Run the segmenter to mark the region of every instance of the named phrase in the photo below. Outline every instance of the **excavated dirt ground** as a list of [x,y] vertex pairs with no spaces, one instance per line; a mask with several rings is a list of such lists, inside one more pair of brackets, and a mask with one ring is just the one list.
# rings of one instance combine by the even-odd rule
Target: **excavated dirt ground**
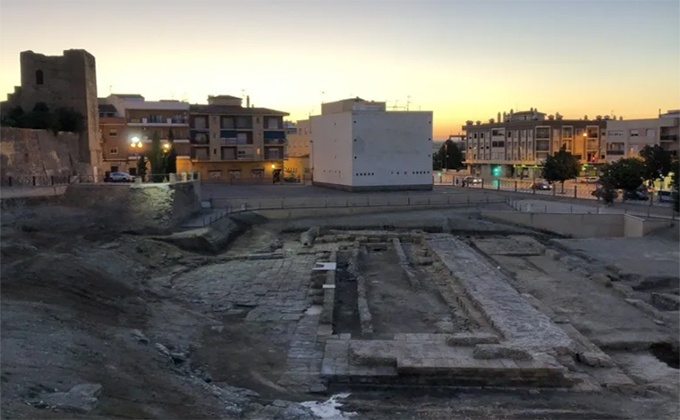
[[[77,209],[53,206],[21,207],[3,210],[1,233],[2,340],[1,399],[2,418],[206,418],[313,419],[311,411],[293,402],[327,399],[330,395],[310,395],[279,383],[287,368],[289,350],[296,344],[299,316],[312,305],[303,282],[292,288],[287,280],[309,273],[317,255],[301,255],[296,231],[311,226],[371,228],[378,226],[460,230],[465,235],[475,231],[488,235],[525,234],[531,232],[478,219],[473,208],[456,211],[428,211],[271,223],[252,227],[220,255],[200,255],[148,237],[116,234],[92,213]],[[645,348],[621,346],[636,334],[623,296],[616,300],[603,286],[583,281],[574,283],[564,260],[558,264],[544,256],[501,255],[490,251],[486,254],[511,274],[520,293],[530,293],[566,317],[591,340],[602,339],[611,357],[637,382],[634,394],[605,390],[597,394],[538,391],[451,391],[386,389],[354,392],[343,402],[345,410],[367,419],[454,418],[485,419],[678,418],[677,371],[670,366],[678,348],[667,350],[667,364]],[[448,330],[465,331],[465,320],[426,287],[417,298],[418,305],[410,305],[405,279],[399,277],[392,288],[379,280],[385,276],[398,277],[393,254],[373,251],[364,272],[368,282],[368,296],[378,332],[442,331],[441,318],[449,317]],[[101,385],[101,393],[91,408],[57,409],[43,402],[51,395],[85,383]],[[643,328],[677,336],[677,325],[645,316]],[[277,259],[243,259],[246,254],[281,252],[285,257]],[[587,269],[586,261],[570,261],[572,272],[575,264]],[[544,244],[551,238],[537,235]]]

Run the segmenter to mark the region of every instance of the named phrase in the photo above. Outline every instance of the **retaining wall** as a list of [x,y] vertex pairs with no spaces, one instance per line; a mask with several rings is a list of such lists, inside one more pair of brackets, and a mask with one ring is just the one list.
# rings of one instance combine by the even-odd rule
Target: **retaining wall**
[[150,233],[165,233],[177,228],[184,220],[200,211],[200,181],[191,181],[187,182],[147,184],[73,184],[68,186],[64,198],[66,203],[71,205],[99,210],[104,218],[107,227],[122,231],[130,231]]

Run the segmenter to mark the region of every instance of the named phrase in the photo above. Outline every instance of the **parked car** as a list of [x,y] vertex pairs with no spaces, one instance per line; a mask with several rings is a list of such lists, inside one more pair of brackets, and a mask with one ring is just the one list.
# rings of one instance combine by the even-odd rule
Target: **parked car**
[[657,201],[660,202],[672,202],[675,196],[677,196],[678,192],[676,191],[665,190],[661,190],[657,192]]
[[105,180],[107,182],[134,182],[135,177],[126,172],[111,172]]
[[466,176],[463,181],[467,185],[482,184],[482,182],[483,182],[481,178],[472,176]]
[[552,190],[552,185],[546,182],[536,181],[531,185],[531,189],[534,190]]
[[649,195],[645,186],[640,188],[634,191],[625,191],[624,194],[624,199],[627,200],[631,200],[648,201],[649,199]]

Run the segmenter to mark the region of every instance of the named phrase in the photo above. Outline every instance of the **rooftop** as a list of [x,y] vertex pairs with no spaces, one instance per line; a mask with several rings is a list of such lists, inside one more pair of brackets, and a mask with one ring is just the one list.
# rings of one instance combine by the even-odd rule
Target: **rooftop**
[[207,114],[234,115],[265,115],[288,116],[290,113],[264,108],[260,108],[252,107],[248,108],[239,106],[219,105],[197,104],[193,104],[189,106],[190,113]]

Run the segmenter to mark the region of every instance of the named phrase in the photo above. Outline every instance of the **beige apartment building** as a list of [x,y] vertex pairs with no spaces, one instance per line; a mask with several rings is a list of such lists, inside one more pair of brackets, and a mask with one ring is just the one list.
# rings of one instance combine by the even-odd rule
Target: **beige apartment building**
[[663,114],[659,114],[658,118],[646,119],[607,121],[606,138],[606,162],[612,162],[620,158],[637,157],[642,149],[646,146],[660,145],[665,149],[670,151],[673,156],[678,157],[680,117],[680,110],[671,110]]
[[558,151],[563,145],[582,162],[582,175],[596,174],[598,165],[604,164],[606,157],[605,151],[606,123],[611,120],[609,116],[598,116],[594,119],[590,119],[586,116],[582,119],[566,119],[558,113],[554,115],[547,115],[532,108],[527,111],[503,113],[485,123],[468,121],[462,128],[466,136],[466,161],[472,173],[484,176],[537,178],[541,176],[542,164],[548,156]]
[[172,143],[178,155],[177,162],[177,172],[188,172],[192,170],[190,159],[191,146],[189,140],[189,103],[172,100],[148,101],[140,94],[113,94],[107,97],[99,99],[100,130],[102,135],[105,170],[110,171],[126,171],[134,175],[136,171],[137,160],[141,154],[151,146],[152,138],[156,133],[160,138],[162,145]]
[[308,119],[297,121],[293,130],[287,134],[287,156],[284,163],[284,171],[287,176],[292,176],[301,181],[311,180],[311,123]]
[[250,105],[250,99],[246,98],[246,106],[242,107],[242,98],[226,95],[208,96],[208,104],[196,104],[190,106],[190,131],[189,135],[191,147],[190,153],[193,170],[200,172],[203,179],[217,181],[240,182],[271,182],[275,173],[283,177],[283,173],[286,143],[286,131],[283,120],[288,113],[265,108],[258,108]]

